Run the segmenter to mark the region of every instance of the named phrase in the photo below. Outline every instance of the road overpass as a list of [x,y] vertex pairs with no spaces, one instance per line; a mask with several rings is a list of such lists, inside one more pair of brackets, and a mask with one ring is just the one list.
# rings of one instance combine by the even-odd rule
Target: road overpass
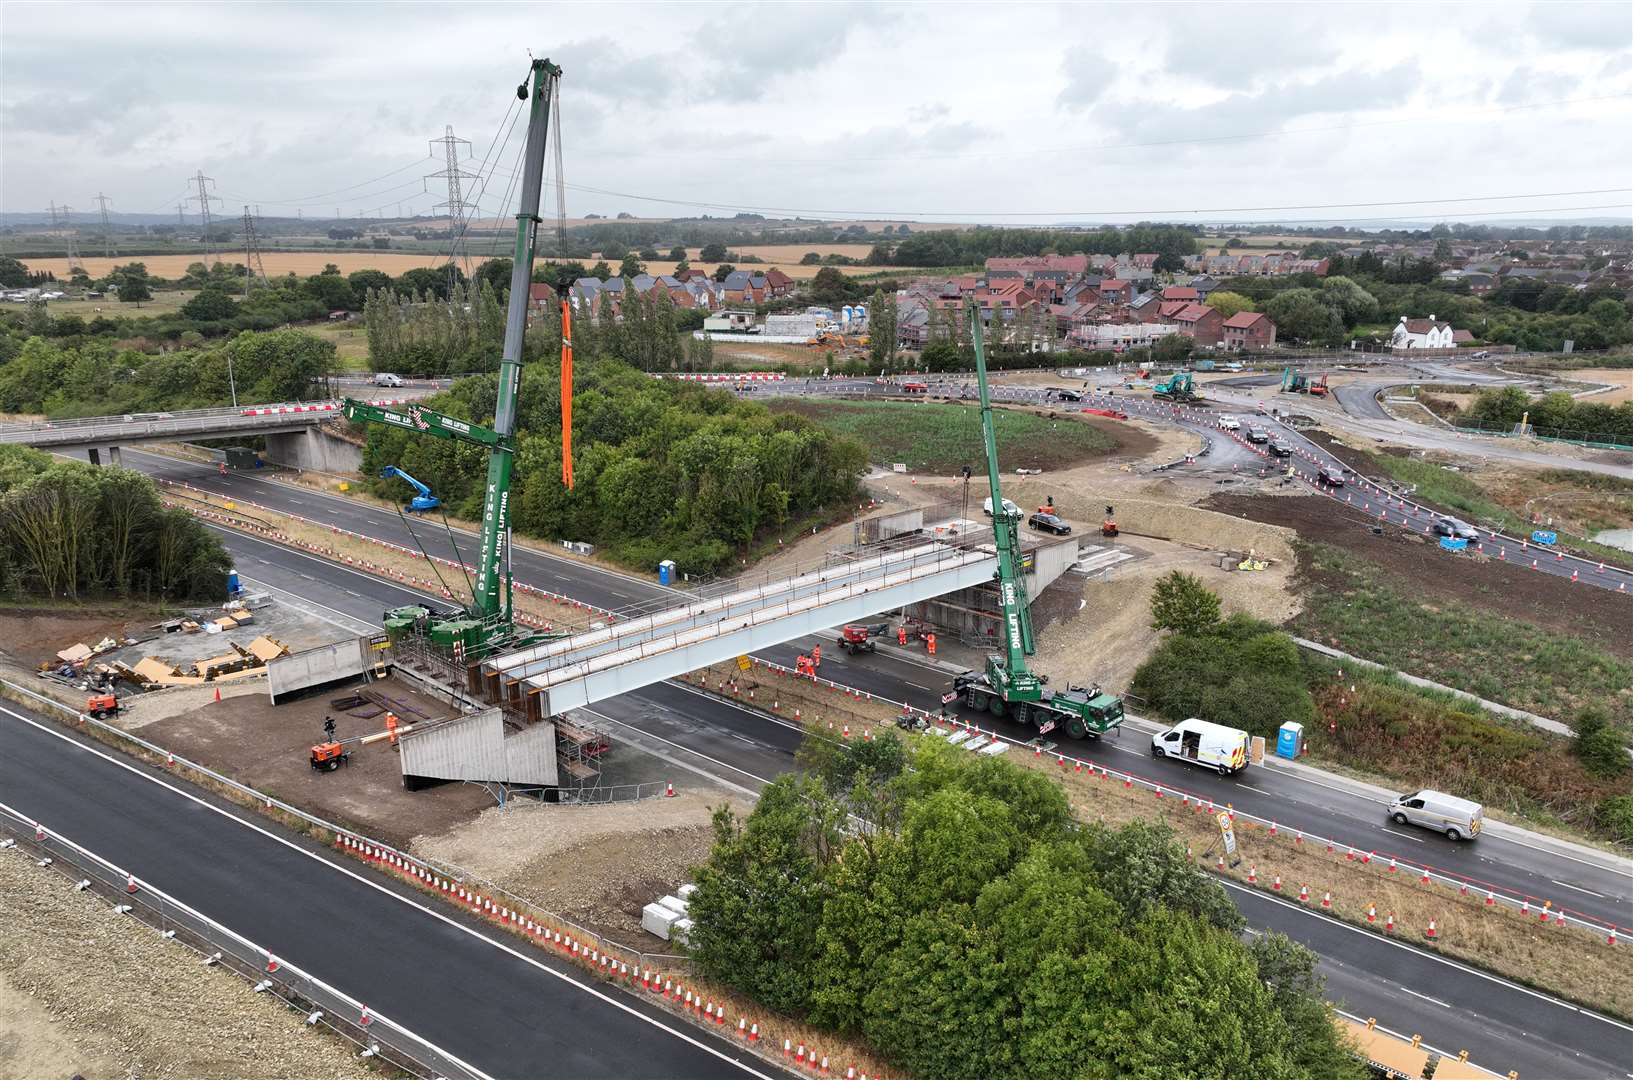
[[[1597,1078],[1633,1070],[1625,1052],[1627,1030],[1552,999],[1399,942],[1388,941],[1260,893],[1233,889],[1231,893],[1254,928],[1284,932],[1317,950],[1330,995],[1351,1012],[1450,1051],[1471,1048],[1477,1062],[1526,1076]],[[1114,768],[1171,771],[1175,783],[1252,813],[1270,813],[1386,856],[1390,843],[1429,849],[1437,862],[1547,889],[1552,878],[1607,895],[1610,911],[1626,914],[1627,878],[1493,833],[1482,838],[1477,850],[1427,834],[1413,843],[1388,836],[1381,804],[1338,785],[1278,770],[1256,769],[1234,780],[1204,775],[1175,763],[1150,763],[1134,738],[1074,745],[1074,752]],[[749,791],[793,768],[801,733],[792,726],[674,684],[658,684],[594,705],[588,712],[624,737],[648,741],[668,753],[680,768],[706,769]],[[221,533],[242,572],[258,581],[310,596],[317,582],[336,618],[375,623],[383,609],[433,598],[245,535]],[[844,683],[933,709],[947,675],[889,651],[853,658],[839,653],[824,659],[824,673]],[[555,586],[567,591],[608,576],[604,570],[546,557],[560,569]],[[545,1030],[519,1032],[524,1051],[549,1038],[559,1002],[553,998],[534,1008],[532,1026]],[[368,995],[393,973],[364,962],[346,985]],[[73,784],[90,782],[53,773],[48,790],[56,801],[76,801]],[[769,651],[768,658],[787,663],[809,643],[792,642]],[[488,977],[495,984],[507,979],[510,961],[499,957]],[[631,589],[659,594],[657,584],[625,578]],[[244,491],[272,486],[244,477],[231,478]],[[8,769],[30,765],[0,761],[0,784],[9,781]],[[440,1044],[457,1051],[469,1043],[457,1036]],[[308,887],[305,878],[268,888]],[[638,1075],[671,1075],[657,1065]],[[149,842],[169,846],[168,833]]]

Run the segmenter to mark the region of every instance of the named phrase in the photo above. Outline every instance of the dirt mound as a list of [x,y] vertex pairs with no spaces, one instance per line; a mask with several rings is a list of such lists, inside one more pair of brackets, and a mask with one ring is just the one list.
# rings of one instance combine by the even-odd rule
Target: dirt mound
[[[1633,605],[1626,596],[1501,561],[1449,555],[1432,545],[1409,539],[1398,529],[1385,529],[1381,535],[1371,532],[1371,524],[1358,513],[1337,512],[1327,501],[1218,494],[1207,504],[1215,510],[1247,517],[1295,531],[1303,539],[1331,544],[1389,569],[1396,590],[1428,602],[1457,601],[1498,616],[1506,616],[1588,640],[1621,657],[1633,656]],[[1333,581],[1332,588],[1348,588],[1347,582]]]

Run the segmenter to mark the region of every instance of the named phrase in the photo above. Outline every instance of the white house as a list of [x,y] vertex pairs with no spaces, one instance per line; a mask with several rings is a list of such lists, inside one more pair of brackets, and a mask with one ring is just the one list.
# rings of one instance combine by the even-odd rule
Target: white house
[[1453,328],[1448,322],[1438,321],[1432,313],[1427,319],[1412,319],[1403,315],[1391,335],[1391,345],[1394,350],[1435,349],[1451,349],[1456,347]]

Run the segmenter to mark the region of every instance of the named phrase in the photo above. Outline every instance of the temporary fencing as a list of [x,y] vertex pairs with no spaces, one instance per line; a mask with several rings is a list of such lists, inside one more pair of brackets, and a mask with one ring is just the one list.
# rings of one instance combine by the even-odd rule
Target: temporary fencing
[[9,805],[0,802],[0,833],[9,837],[0,846],[17,846],[41,858],[41,865],[73,870],[80,891],[93,890],[116,905],[115,911],[138,918],[165,936],[199,952],[207,965],[222,967],[253,983],[257,992],[274,994],[294,1010],[306,1015],[308,1024],[320,1024],[359,1048],[361,1056],[375,1058],[418,1076],[468,1080],[493,1080],[488,1074],[362,1002],[177,899],[150,882],[138,878],[106,858],[54,832],[48,825],[34,822]]

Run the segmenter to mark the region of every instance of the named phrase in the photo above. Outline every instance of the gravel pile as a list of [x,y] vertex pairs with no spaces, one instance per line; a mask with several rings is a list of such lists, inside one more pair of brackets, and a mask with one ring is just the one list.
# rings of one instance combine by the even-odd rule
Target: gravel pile
[[[48,1020],[49,1030],[0,1032],[0,1080],[40,1080],[57,1075],[56,1062],[67,1066],[63,1080],[78,1070],[89,1080],[158,1080],[162,1078],[228,1080],[349,1080],[377,1076],[353,1059],[348,1043],[305,1027],[303,1018],[269,996],[253,994],[246,981],[201,965],[197,954],[125,916],[115,915],[106,901],[90,893],[78,893],[62,874],[39,867],[16,849],[0,854],[0,978],[9,993],[29,996]],[[52,1073],[41,1073],[28,1042],[57,1044]]]

